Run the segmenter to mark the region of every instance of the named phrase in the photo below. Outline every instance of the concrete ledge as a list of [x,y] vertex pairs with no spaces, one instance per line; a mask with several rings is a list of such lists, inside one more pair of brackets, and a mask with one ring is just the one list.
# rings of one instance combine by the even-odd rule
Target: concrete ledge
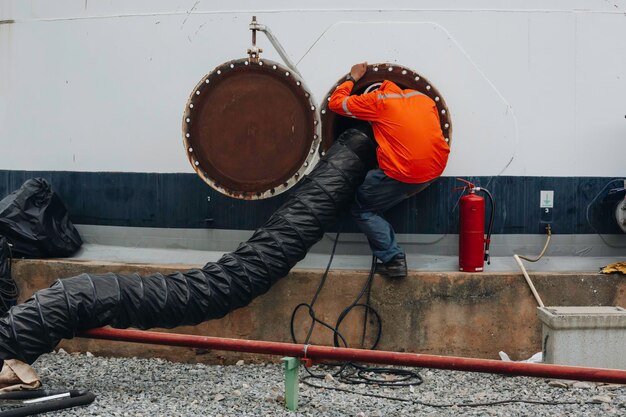
[[[379,312],[383,321],[383,331],[379,349],[471,357],[498,358],[498,351],[505,351],[514,359],[526,358],[541,350],[541,324],[537,317],[535,301],[521,274],[512,273],[411,272],[405,280],[391,281],[378,276],[374,280],[371,303]],[[267,293],[253,301],[249,306],[235,311],[223,318],[192,327],[181,327],[173,330],[180,333],[290,342],[289,321],[294,307],[301,302],[309,302],[317,287],[322,270],[294,270]],[[533,273],[533,280],[546,305],[570,306],[587,305],[626,306],[626,280],[623,276],[583,273]],[[39,289],[47,287],[57,279],[85,273],[138,273],[144,275],[156,272],[169,273],[194,267],[189,265],[154,265],[65,260],[13,260],[13,275],[21,289],[22,301]],[[268,358],[254,355],[81,339],[75,339],[61,344],[68,351],[89,351],[98,355],[118,356],[159,357],[186,362],[229,363],[243,358],[253,362]],[[341,310],[352,302],[367,278],[367,271],[341,271],[331,271],[324,291],[316,306],[317,315],[333,324]],[[359,347],[363,311],[355,310],[340,328],[352,347]],[[333,344],[330,332],[316,327],[312,343]],[[307,314],[303,309],[297,316],[301,341],[308,326]],[[367,340],[372,341],[371,333]]]
[[[181,249],[174,249],[101,245],[88,243],[83,245],[79,252],[67,260],[74,261],[111,262],[123,264],[149,264],[154,266],[191,265],[200,267],[208,262],[218,261],[228,251],[208,251]],[[540,262],[525,265],[530,271],[555,272],[574,272],[595,273],[602,267],[614,262],[620,258],[613,257],[551,256],[544,256]],[[449,256],[407,253],[407,262],[409,270],[424,272],[457,272],[459,267],[457,255]],[[364,254],[344,254],[336,253],[333,259],[332,269],[343,270],[352,271],[370,269],[372,256],[371,252]],[[507,256],[491,257],[491,265],[485,265],[485,271],[501,273],[519,273],[519,267],[511,255]],[[324,253],[316,253],[310,252],[294,267],[298,269],[318,269],[325,268],[328,262],[331,249]],[[538,254],[540,250],[525,253]]]

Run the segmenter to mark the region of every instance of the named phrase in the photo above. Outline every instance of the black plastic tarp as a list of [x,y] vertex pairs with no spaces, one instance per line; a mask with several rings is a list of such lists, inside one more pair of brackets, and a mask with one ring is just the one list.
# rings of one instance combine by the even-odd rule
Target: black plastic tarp
[[48,257],[63,257],[70,256],[76,252],[82,244],[79,234],[69,218],[67,209],[59,197],[52,189],[49,183],[43,178],[28,179],[18,190],[10,194],[0,201],[0,234],[6,237],[12,245],[13,257],[39,258]]
[[108,325],[118,328],[133,327],[143,329],[155,327],[171,328],[182,325],[194,325],[204,321],[222,317],[232,310],[247,305],[256,297],[264,293],[279,279],[285,276],[295,264],[305,256],[310,247],[322,238],[325,229],[335,223],[344,210],[352,203],[356,189],[362,182],[366,173],[375,163],[374,143],[364,134],[356,130],[348,130],[341,136],[311,173],[291,196],[247,242],[241,244],[234,252],[226,254],[217,262],[208,263],[202,268],[168,275],[154,274],[149,276],[108,274],[99,275],[83,274],[75,277],[57,280],[50,288],[39,291],[24,303],[14,307],[0,319],[0,359],[16,358],[31,364],[41,354],[52,350],[60,340],[74,337],[77,333],[92,328]]

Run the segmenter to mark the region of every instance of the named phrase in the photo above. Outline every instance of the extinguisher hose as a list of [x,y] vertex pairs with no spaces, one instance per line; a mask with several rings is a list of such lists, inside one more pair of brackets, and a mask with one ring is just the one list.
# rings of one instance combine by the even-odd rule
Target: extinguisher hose
[[492,194],[488,190],[484,188],[480,188],[480,191],[484,192],[489,198],[491,206],[490,220],[487,232],[487,236],[485,246],[485,250],[484,259],[489,266],[490,262],[490,257],[489,250],[495,215],[495,203]]

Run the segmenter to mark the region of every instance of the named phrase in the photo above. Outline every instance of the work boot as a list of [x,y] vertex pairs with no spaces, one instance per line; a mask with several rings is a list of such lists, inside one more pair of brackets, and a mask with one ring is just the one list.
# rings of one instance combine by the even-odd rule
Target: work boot
[[405,255],[401,253],[397,255],[389,261],[385,263],[378,263],[376,266],[376,272],[384,276],[391,278],[402,278],[407,276],[407,268],[406,259]]

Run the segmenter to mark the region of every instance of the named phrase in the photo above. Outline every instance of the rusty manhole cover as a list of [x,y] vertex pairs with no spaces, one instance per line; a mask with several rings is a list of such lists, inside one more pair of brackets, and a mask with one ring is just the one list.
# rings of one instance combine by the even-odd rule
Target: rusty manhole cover
[[[452,126],[450,114],[444,99],[438,90],[425,78],[411,69],[394,64],[369,64],[366,74],[357,82],[352,91],[353,94],[362,94],[369,85],[389,79],[404,89],[413,89],[423,93],[434,100],[439,113],[442,132],[447,142],[451,145],[452,133]],[[341,133],[358,122],[353,119],[341,116],[331,111],[328,107],[328,102],[335,88],[346,80],[344,75],[331,89],[323,100],[321,109],[322,131],[323,142],[320,151],[324,153]]]
[[265,60],[252,62],[248,58],[224,63],[202,79],[190,95],[183,118],[183,137],[188,159],[200,177],[211,186],[222,193],[237,198],[258,199],[270,197],[285,191],[299,181],[317,162],[320,139],[320,127],[315,104],[310,93],[299,76],[276,62]]

